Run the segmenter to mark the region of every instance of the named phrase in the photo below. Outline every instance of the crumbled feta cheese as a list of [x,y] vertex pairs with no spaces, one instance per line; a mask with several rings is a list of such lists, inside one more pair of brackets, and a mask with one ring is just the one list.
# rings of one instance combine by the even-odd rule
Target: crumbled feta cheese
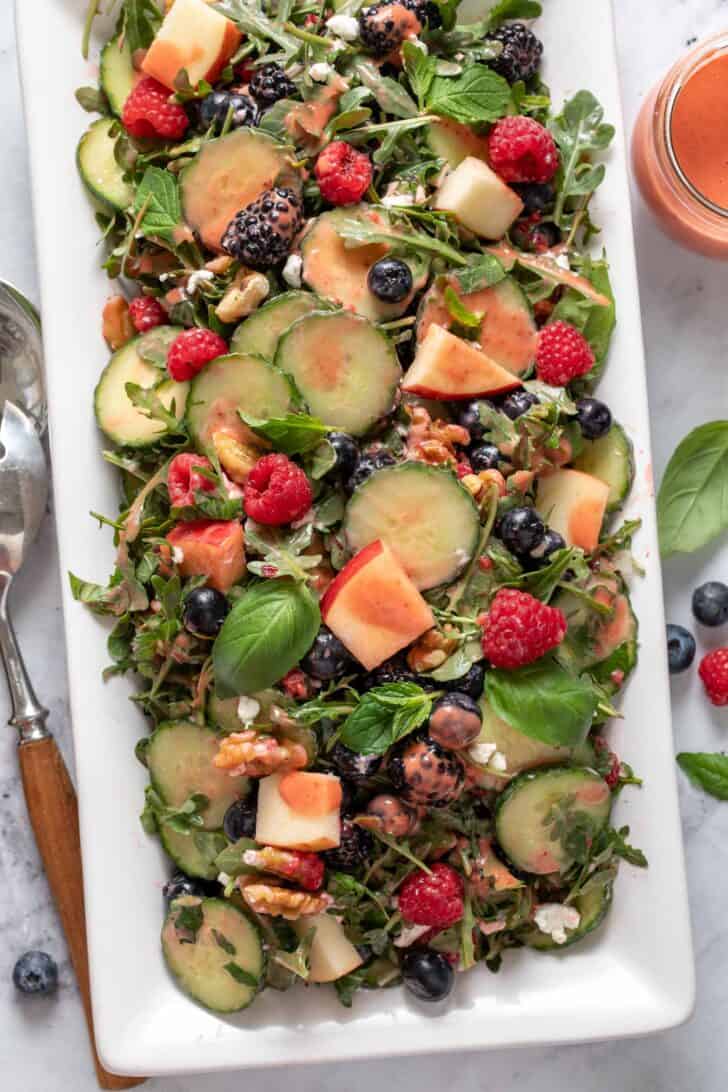
[[314,82],[325,83],[328,81],[329,76],[333,70],[331,65],[325,62],[318,62],[310,66],[309,71],[309,75]]
[[456,549],[454,555],[456,566],[463,566],[471,559],[471,552],[461,547]]
[[283,280],[292,288],[300,288],[302,281],[301,277],[302,267],[302,257],[297,254],[291,254],[286,261],[282,271]]
[[260,711],[260,705],[258,701],[243,694],[238,700],[237,713],[239,720],[245,725],[251,724]]
[[552,255],[554,261],[556,265],[565,270],[569,272],[570,268],[568,255],[564,252],[563,252],[555,256]]
[[354,41],[359,36],[359,25],[357,19],[347,15],[339,14],[333,16],[328,19],[326,24],[333,34],[337,35],[346,42]]
[[179,565],[183,563],[184,559],[184,553],[182,549],[178,546],[174,546],[172,550],[172,560],[174,564]]
[[159,278],[160,282],[165,282],[170,279],[171,275],[171,274],[165,272],[158,274],[158,280]]
[[468,750],[468,754],[472,761],[480,765],[487,765],[497,749],[495,743],[489,743],[483,742],[472,744]]
[[496,750],[491,759],[490,763],[492,768],[499,772],[505,772],[507,769],[507,762],[504,754]]
[[564,944],[567,939],[566,929],[573,930],[579,927],[581,918],[580,913],[573,907],[558,903],[546,903],[539,906],[535,913],[534,919],[537,926],[540,931],[551,936],[552,940],[557,944]]
[[228,874],[224,872],[220,872],[218,875],[217,880],[218,883],[225,887],[231,882],[232,877]]
[[408,207],[414,205],[414,198],[413,194],[395,193],[383,196],[381,203],[387,207]]
[[189,277],[185,286],[186,293],[191,296],[196,292],[200,284],[214,279],[214,273],[208,270],[202,269],[193,272]]
[[256,850],[245,850],[242,855],[242,863],[252,867],[255,866],[258,859],[258,854]]
[[418,925],[405,925],[399,935],[394,941],[394,946],[400,948],[405,948],[410,946],[425,934],[430,931],[431,927],[427,925]]

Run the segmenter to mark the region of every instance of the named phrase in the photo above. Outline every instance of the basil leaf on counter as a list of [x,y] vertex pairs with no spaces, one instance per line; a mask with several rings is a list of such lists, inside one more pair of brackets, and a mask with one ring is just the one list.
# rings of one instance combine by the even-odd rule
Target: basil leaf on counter
[[523,734],[554,746],[574,747],[584,740],[589,730],[597,703],[597,695],[588,681],[572,675],[550,660],[539,660],[527,666],[513,670],[492,669],[486,673],[486,694],[489,703],[497,715]]
[[427,99],[427,110],[465,124],[496,121],[507,113],[512,101],[510,86],[505,79],[484,65],[474,65],[457,78],[436,76],[432,82]]
[[681,441],[669,461],[658,494],[657,508],[660,548],[663,558],[678,553],[690,553],[705,545],[728,527],[728,420],[707,423],[696,428]]
[[710,795],[721,800],[728,800],[728,755],[720,753],[690,753],[682,752],[677,755],[677,761],[679,765],[693,783]]
[[214,643],[212,653],[216,690],[220,697],[227,698],[264,689],[277,681],[299,662],[311,646],[321,624],[319,607],[313,595],[305,585],[289,577],[257,584],[241,596],[228,615]]
[[255,417],[240,411],[240,415],[245,424],[257,434],[268,440],[276,450],[287,455],[294,455],[306,453],[317,447],[328,433],[334,430],[317,418],[304,414],[287,413],[282,417],[277,417],[264,419]]
[[390,747],[420,726],[428,717],[431,709],[433,696],[414,683],[393,683],[373,688],[364,695],[356,708],[345,721],[340,736],[341,742],[352,750],[362,754],[384,754]]

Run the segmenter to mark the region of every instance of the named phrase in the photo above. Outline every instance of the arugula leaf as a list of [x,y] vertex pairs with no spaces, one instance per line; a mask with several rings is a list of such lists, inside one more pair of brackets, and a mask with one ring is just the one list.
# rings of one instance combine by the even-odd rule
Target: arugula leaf
[[513,670],[491,669],[486,675],[486,691],[489,703],[499,717],[524,734],[554,746],[572,747],[583,741],[589,730],[597,704],[597,694],[589,681],[572,675],[551,660],[541,659],[524,667]]
[[259,979],[247,971],[238,964],[234,962],[229,962],[224,965],[224,969],[239,983],[253,989],[257,989],[259,985]]
[[362,754],[384,754],[387,749],[421,725],[428,718],[432,704],[432,695],[413,683],[392,683],[373,688],[364,695],[356,708],[348,717],[341,731],[341,741],[352,750]]
[[142,824],[148,832],[147,825],[150,810],[158,823],[164,823],[177,833],[182,834],[190,834],[195,828],[203,827],[204,819],[202,813],[206,810],[210,802],[208,797],[201,793],[191,793],[180,806],[176,807],[167,805],[152,786],[148,785],[145,791],[145,808],[142,814]]
[[437,66],[437,60],[411,41],[404,41],[402,48],[402,53],[405,73],[417,98],[420,109],[424,109],[428,92],[435,77]]
[[458,269],[455,275],[460,288],[463,294],[469,294],[483,288],[492,286],[503,280],[507,275],[502,263],[494,255],[488,254],[475,255],[467,267]]
[[365,60],[360,60],[354,66],[355,71],[362,83],[374,96],[382,111],[395,117],[407,119],[416,118],[418,112],[417,105],[398,82],[390,77],[383,77],[379,69],[372,62]]
[[586,255],[579,265],[578,272],[588,280],[596,290],[611,301],[609,306],[603,306],[585,297],[573,288],[567,288],[553,311],[552,320],[561,320],[569,322],[582,332],[592,348],[595,358],[595,364],[585,381],[590,382],[597,378],[603,369],[616,321],[616,311],[609,273],[609,265],[605,259],[595,260]]
[[339,1001],[346,1008],[351,1008],[353,1004],[353,1000],[355,993],[365,985],[367,972],[366,968],[358,968],[358,969],[343,976],[335,980],[333,984]]
[[212,656],[216,689],[219,696],[225,698],[262,690],[279,680],[300,661],[312,644],[321,622],[318,604],[306,586],[288,577],[279,580],[262,582],[245,591],[229,613],[213,645]]
[[155,392],[156,387],[144,388],[137,383],[127,382],[124,387],[130,402],[138,409],[151,419],[158,420],[164,425],[167,432],[174,432],[181,431],[183,427],[175,414],[166,408],[159,397]]
[[317,418],[303,413],[287,413],[282,417],[275,417],[264,419],[247,414],[243,411],[239,411],[242,420],[257,434],[270,441],[276,450],[288,455],[302,454],[313,450],[332,429]]
[[721,753],[694,753],[682,752],[677,755],[677,761],[680,767],[694,784],[710,795],[721,800],[728,800],[728,755]]
[[201,902],[186,904],[175,908],[174,927],[182,943],[195,943],[199,930],[202,926],[204,918]]
[[218,946],[229,955],[236,956],[236,946],[230,942],[226,936],[216,929],[212,928],[211,932]]
[[383,231],[373,222],[351,218],[347,218],[336,224],[336,230],[340,237],[344,239],[346,247],[366,246],[376,243],[385,243],[394,251],[405,251],[410,250],[436,254],[458,266],[464,266],[468,263],[466,257],[448,244],[416,230],[408,226],[407,232],[391,231]]
[[122,32],[132,54],[139,49],[147,49],[151,44],[162,21],[162,15],[159,7],[155,0],[124,0],[122,15]]
[[615,130],[613,126],[603,122],[603,108],[591,92],[581,90],[565,103],[561,113],[548,123],[561,154],[561,164],[558,176],[558,192],[553,218],[556,224],[563,228],[570,228],[575,214],[570,202],[574,198],[588,198],[601,183],[605,172],[604,164],[594,165],[591,161],[593,153],[607,148],[614,136]]
[[476,64],[466,70],[461,76],[454,79],[438,76],[433,79],[427,98],[427,110],[465,124],[494,121],[505,115],[512,103],[510,86],[505,79],[486,66]]
[[542,5],[534,0],[499,0],[488,14],[488,29],[495,29],[503,22],[515,19],[534,19],[540,16],[542,12]]
[[136,191],[134,209],[137,214],[143,213],[138,229],[147,236],[158,236],[174,242],[174,230],[182,221],[181,205],[178,182],[168,170],[153,166],[148,166]]
[[560,583],[565,572],[571,568],[587,572],[583,551],[579,548],[573,547],[557,550],[551,555],[547,564],[541,568],[523,573],[518,577],[508,582],[508,586],[524,590],[547,604]]
[[669,461],[660,486],[657,503],[658,525],[661,554],[665,558],[676,553],[690,553],[707,544],[728,527],[728,491],[725,484],[728,479],[728,420],[720,420],[701,425],[690,432],[679,444]]

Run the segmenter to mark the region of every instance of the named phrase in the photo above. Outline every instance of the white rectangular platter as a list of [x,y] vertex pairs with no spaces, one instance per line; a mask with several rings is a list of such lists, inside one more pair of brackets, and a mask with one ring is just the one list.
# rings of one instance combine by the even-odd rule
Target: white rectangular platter
[[[267,992],[250,1011],[224,1019],[194,1005],[174,986],[163,965],[159,944],[165,864],[155,839],[145,837],[138,822],[146,774],[134,758],[133,745],[145,729],[141,714],[126,700],[131,685],[119,680],[103,685],[100,674],[107,662],[104,624],[71,600],[65,580],[65,624],[82,832],[93,999],[99,1050],[106,1065],[117,1072],[152,1074],[595,1039],[642,1034],[667,1028],[687,1019],[694,1001],[694,974],[676,786],[664,644],[664,619],[650,467],[650,445],[639,304],[610,0],[547,0],[540,28],[548,58],[545,75],[556,102],[584,86],[592,89],[619,130],[595,209],[610,257],[618,307],[618,327],[601,393],[634,440],[638,475],[627,514],[643,517],[636,549],[647,573],[635,581],[634,600],[640,623],[641,662],[624,700],[624,719],[613,729],[614,748],[646,779],[643,790],[629,790],[617,806],[617,821],[631,825],[633,839],[648,854],[650,870],[621,869],[611,916],[595,937],[565,955],[508,952],[498,976],[481,969],[460,979],[445,1011],[423,1011],[397,990],[356,996],[353,1010],[342,1009],[331,991]],[[17,4],[18,39],[29,137],[49,395],[57,522],[62,570],[105,581],[114,554],[108,529],[98,530],[88,511],[116,512],[118,503],[115,472],[101,460],[102,441],[93,421],[92,392],[106,355],[100,332],[100,310],[111,288],[102,269],[96,224],[73,163],[76,144],[88,120],[72,97],[75,87],[95,81],[96,68],[79,55],[85,0],[36,0]]]

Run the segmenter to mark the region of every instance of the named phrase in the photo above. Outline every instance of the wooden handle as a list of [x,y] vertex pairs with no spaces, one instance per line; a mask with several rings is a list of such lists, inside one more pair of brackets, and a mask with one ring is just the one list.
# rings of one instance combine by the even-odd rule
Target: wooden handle
[[76,795],[64,762],[54,739],[49,737],[41,740],[22,742],[19,747],[20,766],[28,811],[47,877],[63,926],[86,1016],[98,1082],[101,1088],[114,1090],[131,1088],[144,1082],[145,1078],[117,1076],[109,1073],[103,1068],[96,1052],[91,1005],[78,815]]

